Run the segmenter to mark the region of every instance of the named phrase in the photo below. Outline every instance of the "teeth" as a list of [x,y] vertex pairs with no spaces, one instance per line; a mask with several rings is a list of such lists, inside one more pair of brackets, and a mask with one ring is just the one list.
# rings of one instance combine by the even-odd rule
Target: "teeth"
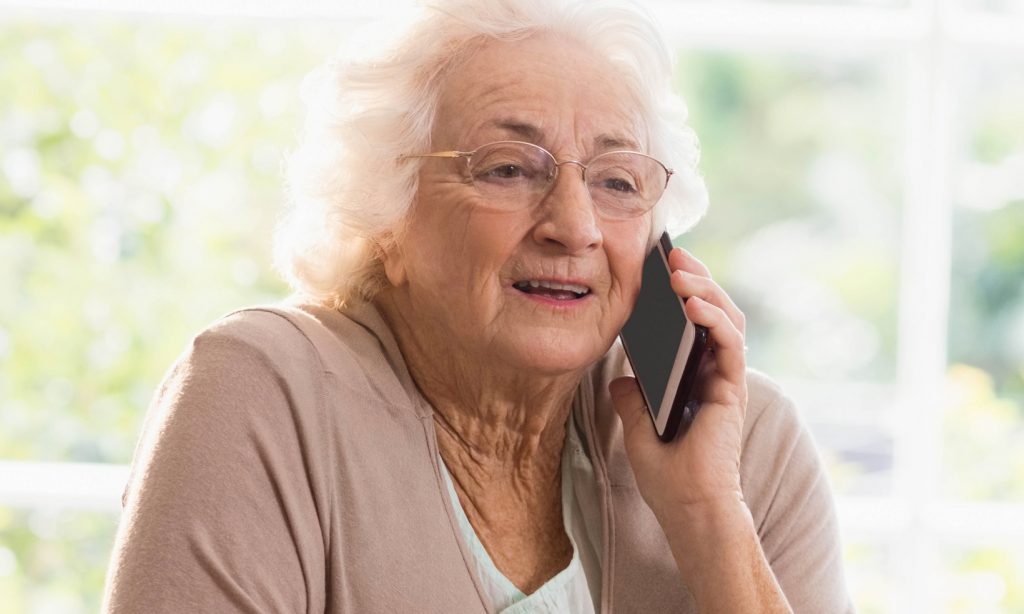
[[572,284],[564,284],[550,281],[540,280],[531,280],[527,281],[519,282],[515,285],[528,285],[534,288],[542,287],[557,290],[565,290],[573,292],[577,294],[585,294],[589,292],[589,288],[585,286]]

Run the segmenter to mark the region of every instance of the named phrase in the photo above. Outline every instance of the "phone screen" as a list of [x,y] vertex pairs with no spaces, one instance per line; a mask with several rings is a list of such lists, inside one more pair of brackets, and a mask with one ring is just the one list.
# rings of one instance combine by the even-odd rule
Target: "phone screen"
[[708,337],[708,330],[702,326],[696,326],[686,318],[682,300],[671,287],[669,266],[666,258],[673,246],[666,232],[644,262],[641,287],[632,314],[619,335],[659,437],[666,441],[672,441],[682,424],[689,424],[700,406],[691,403],[696,384],[698,370]]
[[633,312],[622,331],[634,372],[639,377],[643,377],[644,389],[652,415],[656,418],[662,405],[678,350],[685,331],[687,320],[678,296],[671,287],[669,273],[656,245],[644,263],[641,289]]

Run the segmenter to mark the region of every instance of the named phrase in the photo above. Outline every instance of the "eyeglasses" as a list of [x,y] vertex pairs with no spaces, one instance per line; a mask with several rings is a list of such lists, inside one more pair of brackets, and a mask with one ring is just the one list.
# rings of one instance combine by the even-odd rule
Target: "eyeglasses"
[[585,163],[577,160],[557,161],[549,151],[531,143],[516,141],[499,141],[483,145],[472,151],[448,151],[403,156],[403,159],[426,157],[465,159],[468,178],[481,195],[491,204],[505,210],[521,210],[537,205],[552,188],[562,165],[573,164],[579,166],[593,203],[602,215],[613,218],[629,218],[641,215],[653,208],[664,192],[673,171],[654,158],[642,153],[630,151],[612,151],[599,154]]

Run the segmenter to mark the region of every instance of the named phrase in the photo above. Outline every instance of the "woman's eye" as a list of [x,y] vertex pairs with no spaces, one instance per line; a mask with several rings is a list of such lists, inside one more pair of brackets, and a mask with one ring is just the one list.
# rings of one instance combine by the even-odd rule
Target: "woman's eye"
[[624,178],[610,177],[602,180],[602,187],[607,190],[624,194],[632,194],[637,192],[636,188],[632,182]]
[[496,182],[506,182],[526,180],[531,180],[536,174],[526,165],[508,162],[485,166],[479,169],[473,174],[477,180]]
[[488,175],[496,178],[509,179],[519,177],[525,174],[523,169],[519,166],[512,164],[505,164],[493,168],[486,173]]

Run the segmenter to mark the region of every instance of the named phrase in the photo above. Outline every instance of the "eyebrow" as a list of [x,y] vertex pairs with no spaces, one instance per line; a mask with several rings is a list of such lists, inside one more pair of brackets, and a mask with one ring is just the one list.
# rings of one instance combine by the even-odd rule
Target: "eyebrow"
[[611,150],[626,149],[634,151],[640,151],[639,144],[633,139],[628,137],[604,134],[599,136],[595,141],[599,148]]
[[[541,143],[543,134],[541,130],[535,125],[515,120],[497,120],[486,124],[490,127],[494,127],[514,134],[522,140],[533,143]],[[594,140],[595,149],[608,151],[626,149],[640,152],[639,144],[633,139],[627,136],[607,133],[597,136]]]
[[489,124],[504,131],[510,132],[529,142],[535,142],[540,140],[541,134],[540,129],[533,125],[517,121],[509,120],[498,120]]

